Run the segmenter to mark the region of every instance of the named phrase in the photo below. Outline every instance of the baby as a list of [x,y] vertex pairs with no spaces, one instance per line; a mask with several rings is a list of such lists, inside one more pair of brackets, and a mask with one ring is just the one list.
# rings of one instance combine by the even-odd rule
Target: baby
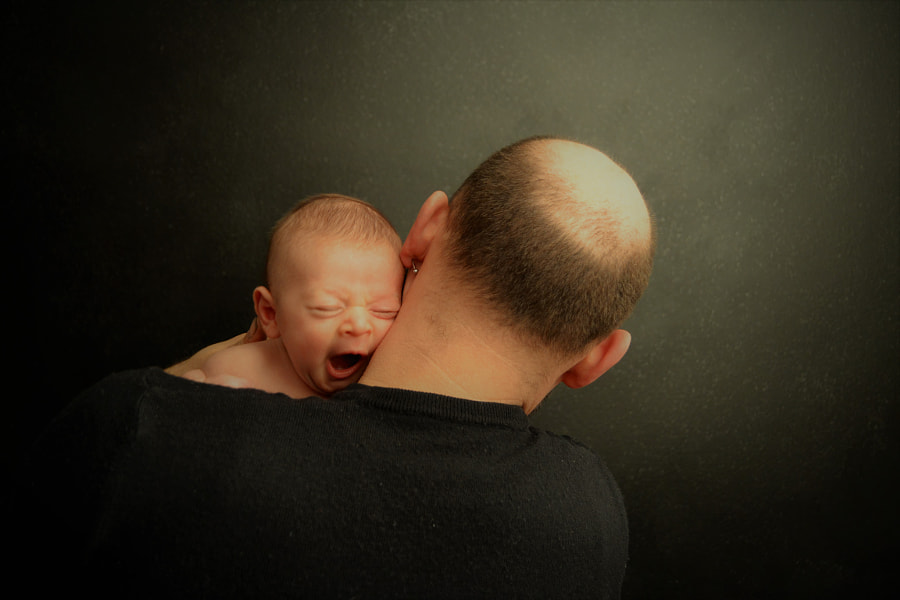
[[185,373],[184,377],[197,381],[234,387],[250,387],[300,398],[312,395],[327,397],[357,381],[399,311],[404,272],[399,256],[401,241],[395,229],[379,211],[363,201],[336,194],[312,196],[301,202],[275,225],[270,243],[266,267],[267,286],[257,287],[252,294],[258,323],[267,337],[265,341],[234,346],[213,354],[199,368]]

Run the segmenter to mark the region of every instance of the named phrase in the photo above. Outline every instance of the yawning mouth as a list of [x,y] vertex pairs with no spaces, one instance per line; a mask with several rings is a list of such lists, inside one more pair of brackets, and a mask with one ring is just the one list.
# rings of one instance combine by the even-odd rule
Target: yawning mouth
[[336,379],[344,379],[351,376],[361,367],[362,367],[364,356],[359,354],[348,353],[334,356],[329,358],[327,362],[328,369],[330,376]]

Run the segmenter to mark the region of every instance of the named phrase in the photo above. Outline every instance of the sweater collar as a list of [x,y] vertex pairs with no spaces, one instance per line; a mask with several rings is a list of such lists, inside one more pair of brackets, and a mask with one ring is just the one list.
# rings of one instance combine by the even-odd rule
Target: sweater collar
[[418,391],[354,384],[332,396],[332,400],[345,401],[353,401],[399,413],[425,416],[459,422],[501,426],[523,430],[529,427],[528,419],[521,407],[493,402],[482,402]]

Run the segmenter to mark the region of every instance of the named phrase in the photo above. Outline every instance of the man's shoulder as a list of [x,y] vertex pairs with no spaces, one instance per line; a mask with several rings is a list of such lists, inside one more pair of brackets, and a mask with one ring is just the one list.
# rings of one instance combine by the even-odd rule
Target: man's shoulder
[[139,397],[142,391],[154,386],[157,380],[174,377],[155,367],[146,367],[144,368],[119,371],[108,374],[83,391],[78,395],[77,400],[81,400],[89,398],[97,402],[103,402],[108,401],[117,402],[120,397]]
[[578,473],[592,476],[586,480],[597,482],[614,483],[613,476],[605,461],[594,449],[567,435],[539,429],[531,429],[538,441],[536,447],[540,449],[544,461],[558,465],[555,472],[562,473],[564,477],[570,477],[574,473]]
[[[169,373],[158,367],[146,367],[115,372],[107,375],[77,395],[69,406],[100,413],[108,410],[115,413],[138,408],[142,403],[162,398],[176,398],[182,401],[194,397],[200,399],[212,395],[218,388],[206,385]],[[133,409],[125,409],[129,405]]]
[[566,459],[566,464],[583,464],[587,465],[604,464],[600,456],[593,448],[568,435],[533,426],[529,426],[529,431],[533,438],[533,445],[544,453],[562,459]]

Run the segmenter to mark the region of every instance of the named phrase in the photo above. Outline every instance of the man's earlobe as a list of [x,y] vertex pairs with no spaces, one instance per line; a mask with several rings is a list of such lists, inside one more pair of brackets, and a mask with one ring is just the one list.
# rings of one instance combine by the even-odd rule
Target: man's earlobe
[[430,195],[422,205],[406,239],[401,248],[400,257],[403,264],[406,268],[411,268],[413,260],[420,266],[425,259],[432,242],[445,225],[449,210],[449,199],[443,191],[436,191]]
[[625,330],[617,329],[606,338],[594,346],[587,355],[562,375],[560,382],[571,388],[578,388],[583,387],[593,382],[620,361],[630,347],[631,335]]
[[276,310],[272,294],[265,286],[258,286],[253,293],[254,308],[257,316],[258,323],[267,338],[276,338],[280,336],[276,318]]

